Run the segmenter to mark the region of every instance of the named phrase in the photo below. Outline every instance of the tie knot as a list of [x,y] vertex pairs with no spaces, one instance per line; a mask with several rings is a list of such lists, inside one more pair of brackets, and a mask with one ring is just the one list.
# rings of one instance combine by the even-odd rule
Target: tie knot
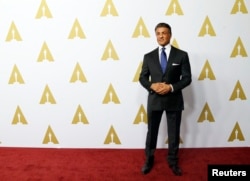
[[162,51],[165,51],[166,48],[164,47],[162,47]]

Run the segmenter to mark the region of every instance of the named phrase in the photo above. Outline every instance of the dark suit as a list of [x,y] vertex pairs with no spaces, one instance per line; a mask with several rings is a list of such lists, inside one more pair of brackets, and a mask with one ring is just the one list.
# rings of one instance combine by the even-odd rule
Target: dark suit
[[[153,155],[156,148],[159,126],[161,120],[162,114],[165,110],[167,116],[168,136],[168,156],[167,158],[169,165],[173,165],[178,164],[178,157],[180,130],[181,118],[182,112],[184,109],[184,102],[182,93],[182,89],[189,85],[191,82],[191,71],[189,59],[188,55],[186,52],[171,46],[171,50],[169,56],[166,70],[164,74],[162,72],[159,59],[159,52],[158,48],[144,55],[143,63],[139,79],[140,82],[143,87],[148,90],[149,94],[148,95],[147,109],[148,119],[148,129],[146,141],[146,149],[145,147],[146,156],[149,157]],[[160,95],[151,90],[150,87],[152,83],[156,83],[159,82],[164,82],[168,84],[171,84],[173,88],[173,92],[170,92],[164,95]]]

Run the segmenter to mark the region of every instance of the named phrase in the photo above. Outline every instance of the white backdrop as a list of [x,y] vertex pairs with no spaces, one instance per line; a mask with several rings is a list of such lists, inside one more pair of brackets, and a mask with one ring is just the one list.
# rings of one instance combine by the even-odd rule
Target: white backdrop
[[[185,102],[181,131],[181,147],[234,147],[250,145],[250,105],[249,98],[250,86],[249,77],[250,31],[249,16],[250,2],[245,0],[206,0],[202,1],[192,0],[137,0],[133,1],[119,0],[0,0],[0,146],[19,147],[91,148],[144,148],[147,128],[146,109],[147,93],[138,82],[138,78],[142,61],[143,55],[157,47],[154,31],[155,25],[160,22],[169,23],[172,27],[172,45],[185,50],[189,53],[193,77],[193,83],[183,91]],[[162,119],[158,141],[158,148],[167,147],[166,118]]]

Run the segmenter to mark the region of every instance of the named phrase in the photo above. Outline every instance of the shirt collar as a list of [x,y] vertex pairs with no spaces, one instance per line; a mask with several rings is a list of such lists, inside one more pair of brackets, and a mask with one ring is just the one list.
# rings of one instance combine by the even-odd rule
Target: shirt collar
[[[171,48],[170,42],[169,44],[165,45],[164,48],[165,46],[165,51],[172,49]],[[159,50],[162,51],[160,50],[164,47],[163,46],[159,46]]]

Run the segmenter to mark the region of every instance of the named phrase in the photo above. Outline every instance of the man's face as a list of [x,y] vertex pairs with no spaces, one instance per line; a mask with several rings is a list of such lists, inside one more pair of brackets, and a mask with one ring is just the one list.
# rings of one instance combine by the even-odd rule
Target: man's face
[[171,37],[171,35],[168,28],[162,27],[158,27],[160,28],[157,28],[155,32],[157,39],[158,44],[162,46],[163,46],[167,45],[170,41]]

